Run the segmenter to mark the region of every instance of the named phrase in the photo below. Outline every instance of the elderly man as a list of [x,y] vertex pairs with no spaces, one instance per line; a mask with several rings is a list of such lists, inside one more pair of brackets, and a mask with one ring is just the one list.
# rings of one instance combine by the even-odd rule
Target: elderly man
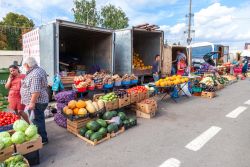
[[34,112],[35,117],[33,121],[33,122],[38,128],[38,132],[41,136],[42,138],[42,142],[47,145],[48,141],[47,134],[45,124],[45,117],[44,112],[46,108],[48,105],[49,100],[47,90],[47,75],[45,71],[37,65],[37,63],[35,59],[31,57],[30,57],[25,60],[23,64],[24,68],[26,71],[26,76],[24,80],[23,81],[21,88],[21,98],[22,104],[26,105],[27,109],[31,111],[33,110]]

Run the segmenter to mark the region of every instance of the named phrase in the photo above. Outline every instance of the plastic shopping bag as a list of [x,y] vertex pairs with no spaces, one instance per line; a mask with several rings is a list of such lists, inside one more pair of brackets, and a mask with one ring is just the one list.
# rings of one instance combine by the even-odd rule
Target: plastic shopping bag
[[35,118],[34,110],[29,110],[27,105],[24,110],[24,111],[28,116],[30,123],[32,123]]
[[183,91],[182,93],[181,91],[182,95],[191,96],[192,96],[189,90],[189,85],[187,84],[184,85],[183,83],[181,86]]

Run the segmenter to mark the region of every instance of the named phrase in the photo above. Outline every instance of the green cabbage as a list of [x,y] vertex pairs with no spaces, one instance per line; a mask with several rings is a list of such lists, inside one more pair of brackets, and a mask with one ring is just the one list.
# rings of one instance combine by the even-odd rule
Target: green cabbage
[[7,132],[0,132],[0,137],[1,139],[5,137],[10,137],[10,134]]
[[26,136],[26,141],[29,141],[36,140],[40,137],[38,136],[40,135],[36,134],[34,136],[30,138]]
[[17,132],[20,131],[25,132],[25,131],[28,127],[29,125],[26,121],[22,120],[19,120],[15,121],[13,125],[13,129]]
[[6,148],[12,145],[13,144],[11,138],[12,137],[5,137],[1,139],[4,144],[4,148]]
[[37,127],[34,125],[29,125],[29,126],[25,131],[25,135],[30,138],[37,134],[38,132],[37,131]]
[[21,144],[25,142],[26,138],[24,133],[20,131],[17,131],[19,132],[15,132],[12,136],[11,139],[13,143],[17,144]]
[[2,141],[2,137],[0,140],[0,149],[1,151],[4,147],[4,142]]

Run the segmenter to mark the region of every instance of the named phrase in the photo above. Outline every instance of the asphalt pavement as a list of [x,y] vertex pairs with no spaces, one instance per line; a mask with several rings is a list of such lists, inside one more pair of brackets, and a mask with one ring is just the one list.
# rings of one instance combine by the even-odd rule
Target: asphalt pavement
[[96,146],[90,146],[64,129],[59,127],[52,121],[47,122],[47,129],[50,142],[40,152],[40,159],[41,163],[38,167],[250,167],[250,104],[248,100],[250,100],[250,82],[248,79],[244,81],[240,81],[217,92],[218,96],[212,99],[207,99],[199,97],[181,98],[176,103],[169,99],[168,100],[159,102],[159,111],[155,118],[149,120],[143,119],[138,119],[138,126],[128,130],[114,138]]

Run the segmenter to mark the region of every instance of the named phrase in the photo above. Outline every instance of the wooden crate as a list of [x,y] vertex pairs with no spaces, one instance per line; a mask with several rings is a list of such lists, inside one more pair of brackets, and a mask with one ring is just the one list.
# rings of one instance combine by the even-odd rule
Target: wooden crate
[[36,140],[29,141],[21,144],[16,144],[16,152],[22,154],[22,155],[30,153],[38,150],[42,148],[43,146],[42,142],[42,138],[40,137]]
[[92,119],[90,118],[83,118],[85,119],[81,119],[72,121],[68,119],[67,120],[67,130],[72,133],[76,135],[77,135],[78,132],[80,128],[84,127],[87,123],[88,122]]
[[122,127],[119,131],[115,132],[113,132],[110,134],[111,138],[115,137],[120,134],[124,132],[125,132],[125,127]]
[[107,112],[108,111],[114,110],[119,108],[119,100],[118,99],[114,101],[105,102],[105,106]]
[[130,96],[130,101],[131,103],[135,103],[140,101],[139,93],[131,93]]
[[153,118],[155,116],[156,112],[146,113],[142,112],[138,110],[136,110],[136,116],[140,118],[144,118],[149,119]]
[[98,141],[92,141],[84,137],[79,134],[77,134],[77,138],[78,137],[84,141],[88,144],[94,146],[95,146],[101,143],[110,139],[111,137],[109,133],[108,132],[107,136],[102,139]]
[[154,99],[154,102],[149,104],[143,103],[144,102],[136,103],[136,109],[142,112],[146,113],[150,114],[148,113],[156,112],[157,110],[157,103]]
[[0,162],[1,162],[7,159],[12,156],[13,153],[15,152],[14,145],[11,146],[6,148],[2,150],[0,150]]
[[130,101],[131,103],[130,99],[131,101],[130,96],[124,96],[123,98],[119,98],[119,108],[120,108],[130,105]]
[[93,98],[93,102],[95,102],[99,100],[99,97],[106,95],[103,93],[99,93],[101,94],[94,94]]
[[214,98],[216,96],[215,92],[205,92],[203,91],[201,95],[201,97],[208,98]]

